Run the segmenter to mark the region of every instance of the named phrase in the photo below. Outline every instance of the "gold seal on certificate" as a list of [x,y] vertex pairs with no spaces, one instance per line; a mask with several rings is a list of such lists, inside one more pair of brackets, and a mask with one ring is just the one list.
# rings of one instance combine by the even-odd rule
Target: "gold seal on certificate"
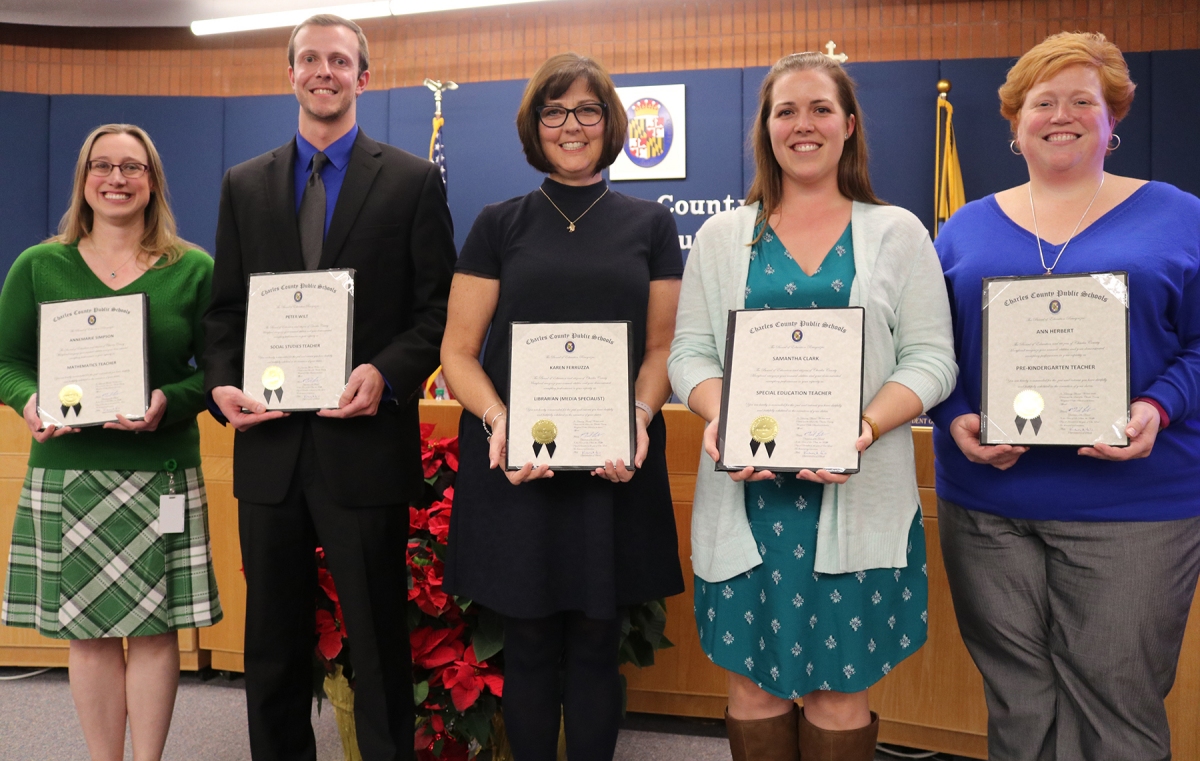
[[506,421],[507,428],[506,469],[519,471],[527,462],[535,466],[548,465],[554,470],[591,470],[621,459],[630,470],[635,449],[635,430],[630,323],[617,322],[559,323],[514,322],[510,326],[510,369]]
[[861,432],[864,309],[860,307],[799,309],[754,309],[729,312],[718,445],[721,455],[716,467],[720,470],[740,470],[748,466],[774,472],[824,469],[840,473],[856,473],[860,464],[855,443]]
[[1027,423],[1031,423],[1035,436],[1040,428],[1042,422],[1040,416],[1045,408],[1044,398],[1037,392],[1032,390],[1025,390],[1017,393],[1013,404],[1016,415],[1015,424],[1019,433],[1023,431],[1023,427]]
[[532,428],[532,434],[534,442],[532,447],[535,454],[540,454],[541,446],[546,446],[549,457],[553,457],[556,446],[554,443],[558,433],[557,428],[552,421],[543,419],[536,422]]
[[760,445],[765,445],[765,450],[768,457],[772,454],[775,446],[774,440],[779,430],[778,422],[770,416],[760,416],[751,423],[751,441],[749,445],[752,453],[756,455]]
[[65,419],[69,410],[73,410],[78,418],[82,408],[81,402],[83,395],[83,390],[79,385],[73,384],[68,384],[61,389],[58,396],[61,407],[61,412]]
[[38,413],[43,423],[56,426],[87,427],[117,420],[118,414],[130,419],[142,419],[149,405],[148,373],[146,367],[146,323],[147,301],[145,294],[137,294],[44,303],[39,306]]
[[334,270],[255,274],[250,277],[242,390],[250,396],[263,396],[269,410],[297,411],[336,408],[350,373],[352,347],[354,270]]
[[264,389],[264,395],[269,405],[271,400],[272,392],[277,393],[278,400],[282,402],[283,396],[282,388],[285,377],[284,371],[280,368],[276,366],[270,366],[265,369],[262,376],[262,382]]
[[983,280],[981,416],[980,442],[986,444],[1089,446],[1099,443],[1126,447],[1130,400],[1127,275],[1123,271],[1066,275],[989,278]]

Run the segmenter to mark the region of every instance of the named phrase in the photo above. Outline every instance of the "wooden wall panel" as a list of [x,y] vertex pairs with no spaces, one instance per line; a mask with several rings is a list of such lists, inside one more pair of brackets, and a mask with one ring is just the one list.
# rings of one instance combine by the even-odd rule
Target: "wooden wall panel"
[[[1200,0],[1106,0],[1100,3],[1063,0],[849,0],[684,0],[583,0],[567,3],[545,3],[363,21],[372,49],[372,89],[419,85],[426,76],[466,82],[527,78],[546,57],[569,49],[599,58],[615,73],[740,67],[768,65],[789,51],[820,49],[830,38],[854,61],[876,61],[1016,56],[1050,33],[1065,30],[1100,30],[1127,52],[1200,47]],[[288,29],[197,38],[187,29],[64,28],[0,25],[0,90],[52,94],[177,95],[216,96],[288,93],[284,54]]]

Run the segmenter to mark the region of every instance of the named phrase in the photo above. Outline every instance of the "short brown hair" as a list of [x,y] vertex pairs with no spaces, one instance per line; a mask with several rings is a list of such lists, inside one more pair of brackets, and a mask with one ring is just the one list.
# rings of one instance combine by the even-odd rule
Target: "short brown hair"
[[333,14],[317,14],[303,21],[294,28],[291,34],[288,45],[288,65],[294,68],[295,48],[295,39],[300,30],[307,26],[312,25],[329,27],[334,26],[342,26],[353,31],[357,37],[358,47],[358,76],[369,69],[369,55],[367,39],[363,31],[355,22]]
[[518,132],[528,163],[540,172],[553,173],[555,168],[546,157],[541,145],[539,130],[539,117],[537,109],[549,100],[560,97],[579,79],[585,80],[590,90],[605,107],[605,125],[603,149],[594,171],[599,171],[611,165],[623,148],[627,129],[627,117],[609,74],[599,61],[571,52],[554,55],[541,65],[527,84],[516,118]]
[[862,112],[856,97],[855,83],[839,63],[825,54],[817,52],[802,52],[786,56],[774,64],[761,84],[757,119],[751,136],[755,161],[755,174],[745,203],[761,202],[759,222],[765,222],[782,203],[782,170],[773,152],[768,124],[773,107],[773,87],[782,76],[796,71],[815,70],[824,72],[833,82],[837,91],[839,104],[847,118],[854,116],[855,131],[844,145],[838,168],[838,189],[841,194],[852,200],[879,205],[885,204],[874,194],[869,177],[867,143]]
[[999,89],[1001,115],[1009,120],[1011,128],[1015,135],[1021,110],[1029,90],[1038,83],[1050,79],[1069,66],[1082,65],[1096,69],[1101,83],[1102,93],[1111,116],[1118,122],[1127,115],[1134,98],[1135,85],[1129,75],[1128,67],[1119,48],[1100,33],[1062,32],[1050,36],[1024,54],[1009,71],[1005,83]]
[[168,266],[181,258],[186,250],[199,247],[178,237],[176,221],[169,205],[165,174],[160,156],[148,134],[139,126],[128,124],[107,124],[95,128],[86,138],[78,154],[70,203],[59,224],[58,234],[45,241],[74,244],[91,234],[95,215],[84,195],[91,152],[99,137],[111,134],[128,134],[138,140],[146,151],[149,168],[147,174],[151,184],[151,197],[144,211],[144,232],[141,239],[138,258],[153,265],[159,257],[166,256],[162,266]]

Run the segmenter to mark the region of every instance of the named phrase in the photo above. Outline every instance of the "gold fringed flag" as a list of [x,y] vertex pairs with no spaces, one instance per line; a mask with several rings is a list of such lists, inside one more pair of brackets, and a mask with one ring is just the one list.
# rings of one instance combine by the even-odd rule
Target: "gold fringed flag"
[[445,187],[447,180],[447,173],[445,152],[443,140],[442,129],[444,123],[444,119],[439,112],[433,119],[432,126],[432,132],[429,151],[429,160],[438,166]]
[[944,222],[966,202],[956,140],[952,122],[953,108],[947,97],[951,85],[948,80],[940,80],[938,84],[936,140],[935,157],[935,215],[934,238]]

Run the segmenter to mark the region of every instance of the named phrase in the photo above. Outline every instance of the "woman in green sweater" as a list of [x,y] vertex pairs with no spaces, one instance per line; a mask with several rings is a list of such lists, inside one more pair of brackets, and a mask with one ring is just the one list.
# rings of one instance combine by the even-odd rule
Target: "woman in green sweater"
[[[202,341],[201,317],[209,299],[212,259],[177,236],[160,158],[147,134],[137,126],[112,124],[99,127],[85,139],[76,166],[71,202],[55,237],[20,254],[0,290],[0,401],[22,412],[34,439],[16,515],[1,617],[5,625],[34,628],[45,636],[70,640],[69,672],[72,694],[93,761],[122,760],[127,719],[136,760],[160,759],[169,728],[179,675],[177,629],[212,625],[222,618],[212,566],[196,416],[204,408],[202,372],[191,361]],[[148,304],[147,352],[152,396],[145,417],[86,428],[44,426],[37,413],[38,303],[119,295],[145,292]],[[159,532],[159,497],[173,492],[185,496],[184,529],[179,533]],[[128,658],[123,653],[122,638],[128,638]]]

